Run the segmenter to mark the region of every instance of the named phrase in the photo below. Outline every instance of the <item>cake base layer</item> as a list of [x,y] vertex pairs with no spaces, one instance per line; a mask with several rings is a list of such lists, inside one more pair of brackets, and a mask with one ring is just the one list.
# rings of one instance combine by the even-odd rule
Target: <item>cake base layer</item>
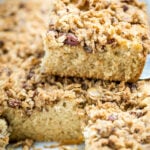
[[31,116],[26,114],[20,109],[7,108],[4,112],[3,115],[8,121],[12,131],[10,136],[10,140],[14,142],[20,141],[21,140],[25,140],[26,138],[31,139],[35,141],[58,141],[62,143],[68,144],[71,143],[76,143],[74,144],[81,143],[83,140],[83,136],[82,136],[80,120],[77,114],[75,102],[74,100],[61,100],[59,103],[54,106],[47,106],[46,109],[42,110],[43,111],[33,110],[33,111]]
[[58,141],[64,143],[80,143],[83,139],[81,129],[80,120],[77,112],[80,101],[73,90],[65,90],[65,83],[61,84],[55,77],[43,77],[39,71],[41,58],[44,52],[43,45],[42,34],[46,32],[47,18],[51,4],[49,0],[39,0],[29,0],[25,1],[19,0],[8,0],[0,4],[0,21],[2,25],[0,27],[0,93],[0,112],[3,108],[2,116],[6,118],[8,122],[10,131],[10,142],[28,139],[32,139],[36,141]]

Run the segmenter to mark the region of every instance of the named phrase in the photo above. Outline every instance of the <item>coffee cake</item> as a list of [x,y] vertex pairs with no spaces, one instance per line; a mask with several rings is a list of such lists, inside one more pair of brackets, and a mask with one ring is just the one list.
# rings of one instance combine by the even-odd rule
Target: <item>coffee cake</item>
[[[113,121],[116,117],[120,121],[124,120],[125,127],[120,129],[116,128],[116,132],[123,133],[121,136],[124,142],[122,145],[126,146],[126,141],[124,141],[127,133],[131,138],[131,144],[137,143],[139,147],[144,146],[144,150],[149,144],[149,138],[145,139],[149,134],[150,125],[148,122],[149,113],[150,81],[139,81],[135,83],[115,82],[105,81],[94,79],[85,79],[73,77],[68,77],[52,76],[41,71],[40,64],[44,54],[42,38],[41,32],[45,34],[49,8],[49,0],[41,1],[43,0],[29,0],[25,2],[21,0],[13,0],[13,2],[10,0],[0,5],[0,21],[3,25],[0,28],[0,115],[7,120],[10,133],[10,142],[28,139],[35,141],[57,141],[65,143],[79,143],[83,141],[85,136],[86,149],[95,148],[99,145],[103,148],[99,143],[102,143],[101,132],[96,133],[97,140],[93,139],[93,136],[87,134],[97,126],[101,128],[101,122],[106,121],[106,126],[102,127],[105,129],[110,128],[110,126],[114,126]],[[132,118],[133,129],[138,125],[137,134],[130,132],[127,122],[128,118]],[[3,131],[6,129],[6,124],[2,121],[5,125],[1,126]],[[116,147],[110,147],[106,143],[105,147],[112,149]],[[137,137],[142,131],[141,137],[137,138]],[[106,120],[107,115],[111,121]],[[124,128],[128,128],[124,134]],[[109,137],[105,139],[109,142]],[[121,142],[116,138],[116,142]],[[112,142],[113,144],[114,139],[112,137]],[[144,139],[142,142],[138,142],[143,139]],[[143,130],[140,129],[142,125]]]
[[130,1],[118,0],[117,1],[111,0],[108,1],[104,0],[97,0],[71,1],[55,0],[53,5],[53,9],[50,15],[49,28],[47,33],[44,39],[45,49],[45,56],[42,63],[42,71],[51,75],[68,76],[87,78],[94,78],[99,79],[121,81],[125,81],[134,82],[138,80],[143,68],[145,61],[148,49],[150,38],[149,39],[148,21],[144,4],[135,0]]
[[41,58],[44,52],[43,49],[42,35],[41,34],[46,32],[46,25],[47,15],[49,11],[49,0],[45,1],[29,0],[25,2],[21,0],[7,1],[0,5],[0,21],[2,25],[0,28],[0,107],[4,109],[2,116],[6,118],[9,123],[9,127],[11,128],[10,141],[16,141],[23,140],[27,138],[30,138],[36,141],[48,141],[52,140],[69,143],[77,143],[82,141],[82,135],[80,127],[80,120],[77,114],[76,110],[80,105],[80,98],[77,97],[73,89],[70,86],[70,90],[65,90],[59,82],[54,77],[50,77],[45,78],[44,75],[40,75],[39,69]]

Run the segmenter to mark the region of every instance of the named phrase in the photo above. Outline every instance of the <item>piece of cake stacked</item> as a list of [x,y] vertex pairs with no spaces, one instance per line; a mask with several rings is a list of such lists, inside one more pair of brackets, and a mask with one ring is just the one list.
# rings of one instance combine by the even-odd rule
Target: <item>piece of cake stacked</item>
[[141,3],[136,1],[110,0],[96,0],[98,1],[89,0],[79,1],[79,3],[73,1],[69,1],[65,2],[62,0],[55,0],[53,6],[53,10],[50,16],[50,20],[49,29],[45,39],[45,46],[46,54],[42,66],[43,72],[55,75],[64,76],[69,76],[87,78],[91,78],[107,80],[124,81],[128,81],[133,82],[138,80],[141,73],[144,65],[147,52],[149,48],[149,35],[148,20],[147,16],[145,12],[145,6]]
[[[125,81],[133,81],[137,80],[143,67],[148,49],[149,39],[148,23],[144,4],[134,0],[130,1],[120,0],[93,0],[84,1],[58,0],[53,1],[45,0],[29,0],[25,1],[19,0],[8,0],[0,5],[0,104],[2,121],[5,125],[0,127],[0,132],[6,138],[0,138],[0,147],[7,145],[8,139],[8,131],[10,136],[10,142],[14,142],[27,139],[31,139],[35,141],[56,141],[69,144],[85,142],[86,150],[91,150],[108,149],[112,150],[133,149],[137,150],[142,149],[149,149],[150,145],[150,124],[149,120],[150,102],[150,81],[138,81],[135,83],[126,83]],[[104,81],[100,78],[110,80],[123,80],[120,82]],[[8,129],[6,127],[4,119],[8,122]],[[42,37],[44,34],[44,45]],[[43,46],[46,51],[44,56],[44,50]]]

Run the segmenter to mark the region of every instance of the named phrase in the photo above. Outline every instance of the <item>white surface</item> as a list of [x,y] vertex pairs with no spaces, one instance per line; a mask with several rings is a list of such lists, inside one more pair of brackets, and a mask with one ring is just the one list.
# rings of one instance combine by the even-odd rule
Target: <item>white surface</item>
[[[150,53],[147,58],[146,64],[144,68],[141,76],[140,79],[150,79]],[[150,22],[150,0],[142,0],[144,1],[148,4],[148,8],[149,20]]]
[[[58,150],[58,148],[45,148],[45,146],[50,147],[48,146],[55,145],[56,145],[56,143],[50,142],[45,142],[37,143],[37,141],[34,145],[34,148],[41,148],[43,150],[49,150],[47,149],[52,150]],[[142,78],[146,78],[150,77],[150,56],[149,54],[147,61],[147,63],[144,70],[146,71],[144,72],[143,73],[141,77]],[[150,0],[141,0],[144,1],[148,4],[148,11],[150,15]],[[80,145],[78,147],[79,150],[84,150],[84,144]],[[14,149],[16,150],[20,150],[23,148],[20,147],[18,148]],[[3,2],[5,0],[0,0],[0,2]],[[74,147],[73,145],[72,147]]]
[[140,79],[144,80],[142,79],[150,79],[150,53],[147,57],[146,63],[143,70],[142,74],[140,78]]

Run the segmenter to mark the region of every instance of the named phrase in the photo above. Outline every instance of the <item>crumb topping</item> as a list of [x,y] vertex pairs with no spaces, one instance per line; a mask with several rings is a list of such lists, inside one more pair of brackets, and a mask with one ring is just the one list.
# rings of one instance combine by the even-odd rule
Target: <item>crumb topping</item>
[[[49,30],[52,31],[52,30],[58,34],[60,32],[65,33],[66,37],[62,43],[67,45],[76,46],[80,44],[85,50],[85,51],[90,52],[101,51],[105,45],[114,48],[123,44],[125,45],[128,41],[128,50],[132,44],[138,44],[138,49],[143,50],[150,41],[148,30],[148,26],[147,17],[145,11],[145,5],[142,3],[135,0],[131,1],[127,1],[119,0],[115,1],[113,0],[109,1],[99,0],[70,1],[58,0],[54,2],[54,7],[52,12],[50,16]],[[72,44],[68,43],[68,33],[71,33],[73,36],[76,44]],[[143,36],[147,38],[143,42]],[[58,36],[63,36],[62,34]]]
[[71,45],[71,46],[75,46],[79,44],[79,42],[76,36],[71,33],[68,33],[66,36],[66,38],[64,42],[64,44]]
[[110,103],[106,103],[106,104],[100,106],[100,105],[96,107],[90,107],[87,109],[88,119],[88,124],[85,128],[84,135],[86,139],[87,143],[87,144],[90,148],[91,149],[108,149],[112,150],[115,149],[119,150],[124,149],[144,149],[148,146],[150,141],[149,140],[150,132],[148,123],[149,124],[150,123],[148,118],[149,118],[150,113],[149,112],[149,106],[146,108],[142,110],[138,109],[134,109],[129,111],[125,111],[125,112],[120,110],[119,107],[114,104]]
[[6,122],[4,119],[0,118],[0,149],[5,149],[5,147],[8,143],[9,141],[9,137],[7,136],[9,136],[7,123]]
[[[126,110],[131,109],[135,107],[142,107],[145,105],[139,103],[144,96],[143,92],[144,93],[141,89],[145,83],[145,82],[140,81],[134,84],[121,83],[105,81],[75,78],[63,78],[56,76],[49,76],[45,74],[40,73],[40,65],[41,59],[43,55],[43,48],[41,32],[46,32],[46,23],[48,11],[46,6],[42,5],[42,6],[37,2],[34,4],[35,8],[30,8],[31,6],[27,2],[23,4],[25,6],[20,8],[21,2],[15,0],[16,4],[13,11],[15,15],[9,18],[12,26],[9,26],[9,31],[6,31],[3,25],[0,29],[1,32],[0,37],[0,41],[4,41],[3,47],[1,47],[1,52],[6,51],[7,49],[7,53],[0,55],[0,104],[11,107],[15,109],[21,108],[27,113],[32,114],[32,109],[37,109],[40,111],[48,105],[53,105],[55,104],[64,98],[71,99],[76,99],[77,103],[80,108],[84,108],[88,104],[95,104],[109,102],[115,102],[122,110]],[[8,9],[11,5],[11,2],[5,4],[5,8],[2,4],[0,11],[4,13],[1,14],[6,14],[10,15]],[[74,44],[77,44],[76,37],[71,33],[69,33],[69,41]],[[0,18],[5,25],[8,23],[7,15]],[[16,18],[20,22],[24,19],[24,26],[22,26],[19,22],[16,26]],[[93,50],[85,45],[85,50],[89,52],[89,54]],[[109,42],[110,43],[115,41],[112,38]],[[28,10],[32,11],[28,14]],[[60,31],[59,34],[63,34]],[[35,9],[38,7],[39,9]],[[21,31],[23,32],[16,32]]]

